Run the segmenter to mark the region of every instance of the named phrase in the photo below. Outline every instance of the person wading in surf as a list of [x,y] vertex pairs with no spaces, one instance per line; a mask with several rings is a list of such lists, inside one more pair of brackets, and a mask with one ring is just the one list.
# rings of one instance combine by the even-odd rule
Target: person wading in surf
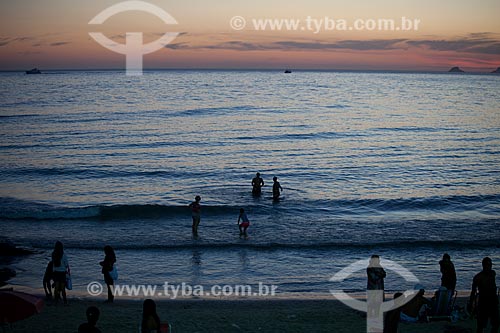
[[264,181],[263,180],[260,176],[260,174],[258,171],[256,174],[256,177],[252,179],[252,194],[255,196],[260,196],[261,194],[261,189],[264,185]]
[[195,200],[195,201],[190,204],[189,207],[191,209],[192,215],[192,222],[193,220],[192,227],[192,232],[194,236],[198,236],[198,228],[201,218],[201,204],[200,206],[201,197],[196,195]]

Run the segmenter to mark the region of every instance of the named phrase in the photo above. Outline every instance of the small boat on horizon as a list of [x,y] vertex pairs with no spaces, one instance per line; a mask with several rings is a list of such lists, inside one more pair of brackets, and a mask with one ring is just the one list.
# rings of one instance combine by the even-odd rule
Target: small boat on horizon
[[37,68],[33,68],[33,69],[26,71],[26,74],[42,74],[40,70]]
[[283,72],[286,74],[292,73],[292,71],[288,69],[287,69]]

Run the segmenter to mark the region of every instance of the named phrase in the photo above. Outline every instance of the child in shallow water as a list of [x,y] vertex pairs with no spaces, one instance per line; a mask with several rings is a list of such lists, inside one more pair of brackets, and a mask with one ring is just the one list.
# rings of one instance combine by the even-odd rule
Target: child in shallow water
[[[240,232],[240,236],[242,235],[247,236],[247,228],[249,227],[250,223],[250,222],[243,208],[241,208],[237,223],[239,227]],[[240,222],[241,220],[241,224]]]

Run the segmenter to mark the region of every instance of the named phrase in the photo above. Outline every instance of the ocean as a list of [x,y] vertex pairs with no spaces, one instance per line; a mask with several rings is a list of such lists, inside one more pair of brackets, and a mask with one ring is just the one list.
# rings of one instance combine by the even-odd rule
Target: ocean
[[[361,270],[341,283],[328,280],[346,266],[376,253],[410,270],[428,291],[440,285],[439,261],[445,252],[450,254],[458,273],[457,289],[468,290],[484,256],[492,257],[495,269],[500,263],[500,76],[426,73],[383,73],[298,71],[286,75],[279,71],[247,71],[171,70],[145,72],[142,77],[126,77],[122,71],[61,71],[38,75],[0,72],[0,239],[35,250],[35,254],[13,260],[10,265],[18,272],[11,284],[40,289],[44,271],[55,241],[62,240],[71,265],[74,292],[84,294],[89,281],[103,281],[100,269],[104,244],[115,247],[120,284],[193,284],[207,286],[263,283],[276,285],[280,295],[328,295],[332,288],[356,292],[366,289],[366,273]],[[192,238],[189,204],[197,194],[201,196],[202,215],[198,238]],[[240,238],[236,223],[240,207],[245,209],[251,222],[248,238]],[[409,287],[404,278],[389,270],[385,283],[387,291],[402,290]],[[251,196],[251,179],[260,171],[265,183],[261,197]],[[277,176],[283,188],[281,201],[272,201],[272,177]]]

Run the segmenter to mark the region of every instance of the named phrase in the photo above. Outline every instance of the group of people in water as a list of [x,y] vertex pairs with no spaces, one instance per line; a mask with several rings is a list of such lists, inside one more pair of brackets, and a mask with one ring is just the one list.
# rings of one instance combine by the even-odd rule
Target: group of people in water
[[[439,314],[437,310],[440,305],[445,304],[444,312],[452,311],[450,302],[455,295],[457,278],[454,265],[449,254],[445,253],[440,263],[441,284],[431,301],[424,297],[425,291],[422,286],[417,286],[418,292],[408,301],[404,300],[405,296],[400,291],[394,294],[394,303],[402,305],[386,313],[384,320],[384,333],[397,333],[399,322],[413,322],[426,321],[431,314]],[[485,257],[482,261],[482,271],[474,276],[470,295],[467,305],[467,313],[476,316],[477,324],[477,333],[483,333],[489,321],[491,326],[491,333],[498,333],[500,325],[499,318],[499,297],[496,284],[496,275],[491,258]],[[372,255],[367,271],[367,292],[375,290],[382,291],[380,294],[382,298],[379,304],[383,301],[384,280],[387,274],[380,264],[379,255]],[[440,304],[440,297],[445,297],[445,302]]]
[[[201,198],[198,194],[192,203],[189,204],[189,208],[191,209],[192,217],[192,232],[193,236],[198,237],[198,227],[200,223],[201,219],[201,206],[200,204]],[[248,237],[247,230],[250,224],[250,222],[243,208],[241,207],[237,222],[241,236]],[[252,180],[252,196],[260,196],[262,193],[262,188],[265,184],[264,180],[260,177],[260,173],[258,171],[255,176]],[[278,179],[275,175],[273,178],[273,201],[279,201],[281,193],[283,189],[278,181]]]
[[[260,177],[260,173],[258,171],[255,176],[252,180],[252,194],[255,196],[260,196],[262,192],[262,188],[265,184],[263,179]],[[280,195],[283,190],[283,189],[278,181],[278,179],[275,175],[273,178],[273,187],[272,192],[274,201],[278,201],[280,199]]]

